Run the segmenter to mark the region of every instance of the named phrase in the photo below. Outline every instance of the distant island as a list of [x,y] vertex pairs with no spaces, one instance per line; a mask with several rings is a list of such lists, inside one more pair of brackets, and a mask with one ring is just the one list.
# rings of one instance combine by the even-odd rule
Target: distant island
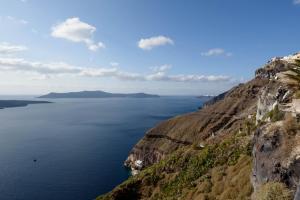
[[206,98],[204,99],[208,98],[206,99],[211,99],[215,97],[216,96],[210,95],[199,95],[201,96],[197,96],[197,98],[202,98],[200,99]]
[[128,97],[126,98],[156,98],[160,96],[156,95],[155,95],[143,93],[131,93],[127,94],[117,93],[110,93],[102,91],[81,91],[79,92],[58,93],[52,93],[54,92],[38,97],[39,98],[109,98],[113,97],[122,98]]
[[26,106],[30,104],[37,104],[46,103],[50,103],[52,102],[44,101],[37,101],[21,100],[0,100],[0,109],[15,107],[22,107]]

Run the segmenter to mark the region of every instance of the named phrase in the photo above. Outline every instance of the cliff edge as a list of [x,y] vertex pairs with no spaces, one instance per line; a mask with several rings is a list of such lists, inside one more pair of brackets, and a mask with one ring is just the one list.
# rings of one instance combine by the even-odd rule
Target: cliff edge
[[300,199],[299,181],[300,177],[300,130],[299,122],[300,116],[300,93],[299,83],[291,78],[296,60],[300,58],[300,53],[285,57],[274,58],[255,72],[255,78],[248,82],[237,86],[210,101],[199,111],[175,117],[161,123],[149,130],[143,138],[134,146],[127,159],[125,165],[137,171],[136,175],[131,177],[108,194],[98,197],[98,199],[252,199]]

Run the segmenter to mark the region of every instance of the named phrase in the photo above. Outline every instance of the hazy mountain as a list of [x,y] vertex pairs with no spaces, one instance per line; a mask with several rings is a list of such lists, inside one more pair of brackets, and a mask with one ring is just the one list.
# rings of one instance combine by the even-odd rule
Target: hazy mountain
[[160,96],[156,95],[155,95],[143,93],[131,93],[127,94],[117,93],[110,93],[102,91],[79,91],[81,92],[77,92],[59,93],[51,93],[38,97],[41,98],[106,98],[115,97],[122,98],[126,97],[133,98],[155,98]]

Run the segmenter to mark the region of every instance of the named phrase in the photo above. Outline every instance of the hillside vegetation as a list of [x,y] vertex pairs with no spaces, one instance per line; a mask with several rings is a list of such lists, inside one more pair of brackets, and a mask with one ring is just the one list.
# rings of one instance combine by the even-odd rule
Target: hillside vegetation
[[236,199],[279,200],[300,199],[299,179],[300,175],[300,99],[296,96],[299,91],[299,83],[295,58],[300,56],[299,53],[295,55],[283,58],[275,58],[264,66],[256,71],[255,78],[247,83],[239,85],[213,99],[199,111],[176,117],[161,123],[147,132],[145,136],[134,146],[124,164],[136,170],[135,161],[141,161],[144,165],[137,175],[131,177],[107,194],[99,196],[96,200],[136,200],[140,199],[149,200],[213,200]]

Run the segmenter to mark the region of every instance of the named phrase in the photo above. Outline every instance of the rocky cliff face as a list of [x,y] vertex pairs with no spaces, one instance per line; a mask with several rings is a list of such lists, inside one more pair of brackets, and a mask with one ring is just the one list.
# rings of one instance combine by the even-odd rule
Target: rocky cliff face
[[148,131],[144,137],[135,145],[125,163],[128,166],[134,166],[135,161],[139,160],[143,161],[144,166],[148,166],[159,161],[172,152],[179,148],[193,144],[210,143],[218,140],[234,130],[238,130],[244,120],[250,116],[255,114],[258,94],[263,87],[267,84],[269,80],[265,78],[255,78],[255,79],[245,84],[241,84],[225,94],[222,100],[221,98],[211,105],[207,105],[202,109],[196,112],[176,117],[161,123],[154,128]]
[[300,199],[300,189],[299,185],[300,175],[300,100],[296,99],[295,95],[299,90],[285,74],[290,73],[289,68],[299,54],[286,57],[273,59],[264,66],[256,71],[254,79],[246,83],[237,86],[210,101],[200,111],[176,117],[163,122],[147,132],[145,136],[134,146],[124,164],[135,169],[137,161],[143,164],[144,169],[138,175],[131,178],[106,195],[99,197],[99,199],[251,199],[267,199],[263,195],[275,195],[277,199]]
[[[296,88],[291,86],[289,79],[285,76],[289,62],[285,60],[276,60],[270,64],[272,68],[257,70],[260,72],[265,71],[261,75],[269,78],[270,82],[263,89],[258,99],[256,119],[258,123],[262,122],[254,134],[253,145],[253,170],[252,179],[255,192],[262,185],[268,182],[280,182],[285,184],[294,194],[296,191],[299,184],[300,170],[300,144],[299,127],[297,119],[297,113],[294,102],[299,101],[293,98],[293,93],[295,93]],[[299,199],[300,196],[295,195],[295,199]],[[269,71],[273,69],[274,73]]]

